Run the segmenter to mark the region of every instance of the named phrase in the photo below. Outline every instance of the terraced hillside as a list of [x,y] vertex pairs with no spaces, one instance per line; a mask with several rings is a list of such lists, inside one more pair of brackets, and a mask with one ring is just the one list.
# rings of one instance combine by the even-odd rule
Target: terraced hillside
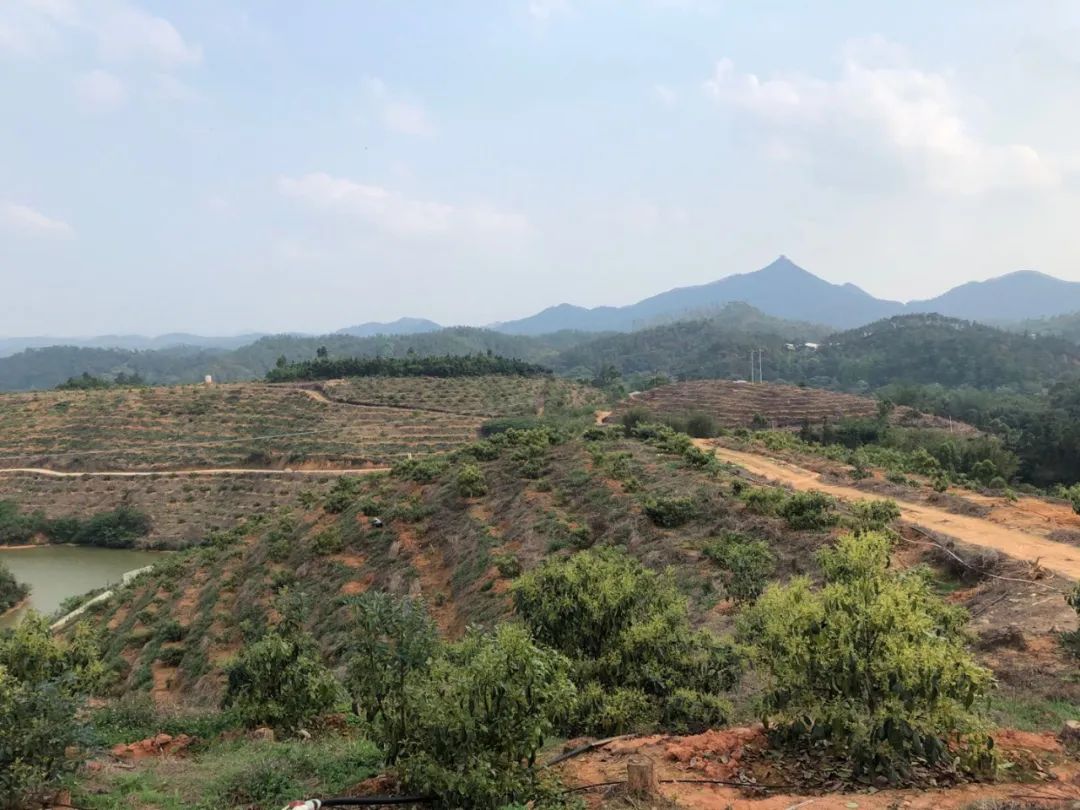
[[[317,391],[282,385],[242,384],[9,394],[0,397],[0,468],[35,467],[74,470],[170,470],[211,467],[360,467],[384,464],[404,456],[450,450],[473,439],[484,416],[527,413],[543,406],[547,395],[543,386],[549,382],[557,396],[574,398],[582,390],[569,384],[526,378],[493,378],[436,380],[417,378],[374,382],[373,405],[360,406],[332,400]],[[361,384],[340,383],[341,390],[364,390]]]
[[[693,380],[659,387],[635,394],[620,406],[613,418],[632,407],[643,407],[659,415],[682,416],[693,413],[709,414],[720,427],[735,428],[759,425],[780,428],[798,428],[806,422],[818,426],[826,419],[834,423],[842,419],[877,416],[880,402],[870,398],[818,389],[768,383],[750,383],[721,380]],[[890,414],[891,421],[907,425],[930,427],[948,427],[947,421],[935,417],[919,415],[907,408],[897,408]],[[953,429],[972,430],[968,427],[953,423]]]
[[336,479],[335,475],[284,473],[272,476],[251,472],[225,475],[197,475],[185,473],[157,473],[140,477],[107,475],[97,476],[59,477],[37,473],[0,473],[0,500],[13,502],[23,514],[40,512],[49,520],[75,516],[86,516],[127,506],[147,516],[150,528],[147,535],[139,539],[137,546],[155,548],[183,548],[199,542],[211,531],[230,527],[249,516],[307,496],[322,497]]
[[[458,458],[404,465],[396,473],[351,478],[314,502],[280,502],[274,511],[236,531],[219,534],[203,547],[182,552],[96,610],[94,622],[108,628],[107,649],[110,667],[121,675],[117,689],[143,688],[213,698],[222,688],[222,663],[276,620],[275,595],[287,587],[310,597],[309,626],[332,662],[350,648],[348,596],[370,589],[424,596],[444,634],[456,638],[471,624],[490,624],[510,613],[508,587],[513,577],[552,555],[567,555],[591,546],[618,545],[656,569],[674,566],[699,622],[729,622],[714,610],[723,598],[719,569],[702,551],[723,530],[751,532],[773,544],[779,577],[805,571],[810,551],[829,541],[827,531],[790,532],[780,520],[748,511],[715,476],[638,440],[617,438],[614,431],[601,441],[568,440],[554,445],[480,443]],[[459,478],[464,467],[475,464],[482,472],[484,495],[463,497]],[[679,508],[685,494],[694,497],[694,512],[672,525],[656,511],[669,502]],[[163,645],[159,626],[170,621],[181,624],[183,640]]]
[[314,386],[335,401],[399,407],[411,407],[489,417],[538,413],[547,408],[565,408],[598,407],[602,402],[601,391],[563,379],[544,377],[523,378],[492,375],[472,378],[464,385],[461,378],[405,377],[367,377],[328,381]]

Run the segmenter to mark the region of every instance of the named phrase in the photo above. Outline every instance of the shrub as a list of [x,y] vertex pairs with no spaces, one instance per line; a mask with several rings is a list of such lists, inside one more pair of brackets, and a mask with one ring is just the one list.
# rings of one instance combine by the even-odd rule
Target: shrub
[[157,658],[165,667],[178,667],[185,656],[185,651],[183,647],[163,647],[158,652]]
[[696,412],[689,415],[686,420],[686,433],[695,438],[710,438],[717,435],[717,426],[714,418],[709,414],[700,412]]
[[366,592],[352,601],[354,628],[352,635],[352,653],[347,664],[346,684],[352,698],[354,711],[365,718],[382,744],[389,762],[395,762],[406,733],[405,684],[412,673],[425,669],[436,647],[437,637],[434,624],[423,604],[406,598],[397,599],[383,592]]
[[699,510],[697,504],[692,497],[665,497],[657,496],[644,499],[642,504],[645,514],[655,525],[665,528],[673,528],[681,526],[696,518]]
[[96,646],[84,625],[78,627],[70,642],[66,643],[53,637],[44,618],[31,611],[16,628],[0,637],[0,807],[15,808],[41,803],[76,764],[67,758],[66,750],[80,742],[82,731],[77,715],[84,696],[99,684],[103,673]]
[[394,464],[392,471],[394,476],[421,483],[430,483],[438,479],[447,468],[450,463],[443,457],[433,456],[418,458],[408,458]]
[[459,469],[455,481],[455,485],[460,496],[464,498],[482,497],[487,491],[487,485],[482,471],[476,464],[463,464]]
[[669,698],[680,688],[710,693],[732,687],[738,674],[738,663],[730,647],[717,640],[710,632],[691,630],[685,598],[680,595],[669,575],[656,574],[616,549],[581,552],[565,560],[550,560],[519,578],[512,587],[515,608],[538,641],[566,655],[572,662],[572,676],[580,695],[564,729],[567,733],[617,733],[656,725]]
[[522,572],[522,565],[517,556],[509,553],[493,555],[492,560],[501,576],[508,578],[513,578],[519,576]]
[[771,586],[740,619],[739,634],[766,680],[763,708],[779,742],[801,747],[814,743],[852,761],[858,773],[897,779],[916,760],[938,763],[950,756],[950,743],[960,751],[963,766],[973,768],[989,764],[989,742],[972,710],[973,702],[987,692],[993,682],[990,673],[976,664],[964,645],[964,612],[936,598],[926,578],[918,572],[895,573],[889,570],[889,538],[881,533],[842,536],[835,547],[818,553],[826,583],[815,590],[807,578],[798,578],[783,586]]
[[825,528],[834,525],[837,521],[837,517],[834,512],[834,499],[826,494],[814,490],[805,492],[797,492],[791,495],[779,509],[780,516],[784,518],[790,528],[797,530],[808,530]]
[[311,546],[313,552],[320,555],[334,554],[340,552],[344,547],[344,539],[340,530],[337,526],[331,526],[315,535],[312,539]]
[[407,787],[414,792],[439,795],[441,805],[450,807],[496,808],[533,799],[538,791],[535,757],[554,727],[568,713],[575,689],[567,676],[568,662],[560,654],[535,644],[527,631],[520,626],[505,623],[488,636],[473,632],[435,658],[428,671],[408,679],[406,711],[408,730],[397,765]]
[[747,509],[758,514],[773,516],[778,515],[787,502],[789,497],[785,490],[769,487],[752,487],[743,489],[736,494],[743,500]]
[[324,506],[325,510],[332,513],[341,513],[350,507],[356,499],[361,489],[361,482],[357,476],[343,475],[338,477],[325,499]]
[[334,707],[341,692],[336,680],[320,659],[313,640],[298,631],[272,632],[244,648],[237,660],[227,667],[227,686],[222,706],[232,709],[239,720],[247,726],[268,726],[291,732]]
[[732,534],[706,546],[705,554],[725,571],[725,590],[730,598],[737,603],[744,603],[753,601],[762,593],[775,567],[775,558],[766,543],[760,540],[753,540]]
[[652,415],[648,409],[640,406],[627,409],[619,418],[619,422],[622,426],[626,436],[637,435],[635,429],[639,426],[652,420]]
[[480,428],[480,436],[487,438],[505,433],[511,430],[526,431],[538,427],[541,423],[536,417],[528,416],[518,416],[514,417],[502,417],[489,420],[483,423]]
[[717,695],[684,688],[680,688],[675,690],[665,703],[660,722],[666,729],[679,734],[695,734],[723,725],[729,721],[733,711],[731,703]]
[[867,499],[856,501],[850,504],[850,515],[848,521],[851,528],[858,533],[885,530],[891,522],[899,518],[901,514],[898,506],[894,501],[887,499],[879,499],[873,500]]

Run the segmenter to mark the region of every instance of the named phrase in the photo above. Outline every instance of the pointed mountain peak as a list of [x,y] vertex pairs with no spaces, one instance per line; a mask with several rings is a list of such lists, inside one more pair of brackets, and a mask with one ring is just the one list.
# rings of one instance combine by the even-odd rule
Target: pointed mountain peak
[[803,276],[812,275],[808,271],[794,263],[785,255],[781,254],[778,258],[765,267],[758,271],[758,273],[765,274],[772,276]]

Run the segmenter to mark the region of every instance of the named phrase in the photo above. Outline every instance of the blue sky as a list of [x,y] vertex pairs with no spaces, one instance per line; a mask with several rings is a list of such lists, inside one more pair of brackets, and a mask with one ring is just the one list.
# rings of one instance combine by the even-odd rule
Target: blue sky
[[855,282],[875,295],[905,300],[932,296],[957,283],[1025,268],[1080,281],[1077,181],[1080,6],[1065,0],[916,2],[737,2],[733,0],[588,0],[253,2],[218,0],[1,0],[0,16],[0,335],[330,330],[358,322],[419,315],[445,323],[482,323],[522,316],[563,300],[585,305],[628,303],[664,289],[757,269],[781,253],[832,282]]

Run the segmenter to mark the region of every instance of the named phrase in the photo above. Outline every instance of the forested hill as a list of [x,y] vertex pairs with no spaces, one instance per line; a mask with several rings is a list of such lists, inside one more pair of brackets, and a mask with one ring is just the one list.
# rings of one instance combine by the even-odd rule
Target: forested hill
[[1058,337],[1034,337],[935,315],[899,316],[824,338],[817,349],[804,345],[811,339],[795,330],[784,332],[731,330],[719,322],[683,322],[630,334],[611,335],[564,351],[551,363],[558,372],[580,375],[583,370],[610,366],[623,374],[664,374],[678,378],[743,378],[749,376],[749,356],[751,349],[764,349],[763,370],[765,379],[843,390],[867,390],[894,383],[995,388],[1005,386],[1015,390],[1041,388],[1080,371],[1080,346]]
[[788,346],[805,348],[802,344],[821,340],[823,331],[820,327],[769,318],[744,305],[733,305],[727,309],[743,307],[760,318],[721,318],[678,322],[636,332],[613,334],[564,350],[551,362],[557,372],[579,377],[612,366],[623,375],[656,373],[678,378],[740,378],[749,376],[749,358],[751,350],[763,349],[775,371],[775,361],[791,352]]
[[824,377],[833,380],[837,387],[849,388],[863,381],[873,389],[891,383],[937,383],[948,387],[967,386],[986,389],[1006,386],[1014,388],[1042,387],[1057,380],[1080,372],[1080,347],[1061,338],[1018,334],[971,322],[934,315],[908,315],[895,317],[831,336],[819,352],[799,357],[798,372],[808,380]]
[[330,358],[365,357],[405,358],[411,352],[419,356],[446,355],[493,354],[546,365],[563,348],[593,337],[572,333],[561,333],[533,338],[503,334],[485,329],[458,327],[430,333],[359,338],[344,334],[317,336],[278,335],[265,337],[233,351],[210,350],[187,347],[158,351],[135,351],[120,349],[96,349],[64,346],[30,350],[0,359],[0,391],[52,388],[71,378],[85,374],[113,378],[118,374],[137,375],[150,384],[162,384],[201,381],[206,373],[223,382],[262,379],[283,356],[288,363],[312,360],[320,348],[326,348]]
[[342,334],[317,337],[271,336],[230,352],[186,347],[153,352],[65,347],[31,350],[0,360],[0,390],[51,388],[84,373],[111,379],[122,373],[153,384],[201,381],[207,373],[219,381],[260,380],[282,360],[287,364],[311,361],[322,348],[329,359],[493,355],[547,367],[564,376],[595,378],[611,368],[623,374],[662,374],[678,378],[748,378],[750,350],[764,349],[764,379],[858,392],[894,383],[1036,390],[1080,373],[1080,345],[1062,337],[1019,333],[935,315],[904,315],[823,337],[823,327],[771,318],[744,304],[726,306],[709,319],[678,322],[630,333],[599,335],[570,332],[539,336],[510,335],[483,329],[460,327],[420,334],[359,338]]

